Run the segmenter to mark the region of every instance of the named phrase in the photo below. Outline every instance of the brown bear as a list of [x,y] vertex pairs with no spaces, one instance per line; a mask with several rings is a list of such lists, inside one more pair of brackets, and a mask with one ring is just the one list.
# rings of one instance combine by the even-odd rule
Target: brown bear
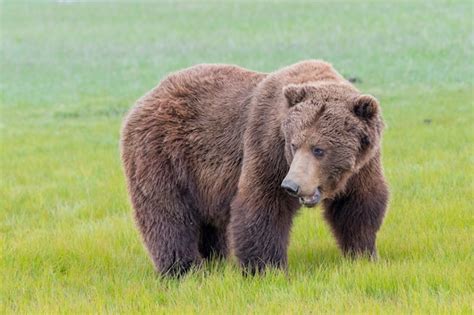
[[380,145],[383,125],[379,103],[374,97],[362,94],[325,62],[310,59],[267,74],[248,70],[232,65],[198,65],[169,75],[155,88],[139,100],[125,119],[121,136],[121,153],[136,222],[157,271],[163,274],[180,275],[209,257],[226,257],[232,250],[245,272],[261,272],[270,266],[286,268],[289,236],[293,218],[301,205],[312,207],[321,202],[328,221],[343,253],[350,256],[376,256],[376,234],[382,222],[387,205],[388,191],[382,170]]

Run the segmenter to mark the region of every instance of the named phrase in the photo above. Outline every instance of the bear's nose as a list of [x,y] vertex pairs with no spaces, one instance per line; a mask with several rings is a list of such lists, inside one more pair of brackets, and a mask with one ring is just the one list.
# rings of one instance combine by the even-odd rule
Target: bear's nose
[[282,188],[285,189],[286,192],[293,196],[297,196],[298,193],[300,188],[299,185],[290,179],[284,179],[281,185]]

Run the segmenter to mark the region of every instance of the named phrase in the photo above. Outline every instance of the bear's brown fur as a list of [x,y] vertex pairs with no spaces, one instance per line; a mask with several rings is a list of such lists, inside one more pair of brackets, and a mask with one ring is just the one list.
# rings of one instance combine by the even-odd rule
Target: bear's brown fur
[[255,72],[231,65],[199,65],[170,75],[155,88],[138,101],[125,120],[122,131],[121,146],[122,158],[136,221],[157,271],[163,274],[179,275],[187,271],[190,267],[211,256],[226,257],[231,248],[244,270],[252,273],[264,270],[267,266],[286,267],[288,239],[293,217],[302,203],[311,206],[322,199],[325,215],[344,254],[376,256],[375,239],[385,212],[388,196],[380,159],[380,140],[383,127],[378,102],[371,96],[363,95],[326,63],[317,59],[298,63],[269,74]]

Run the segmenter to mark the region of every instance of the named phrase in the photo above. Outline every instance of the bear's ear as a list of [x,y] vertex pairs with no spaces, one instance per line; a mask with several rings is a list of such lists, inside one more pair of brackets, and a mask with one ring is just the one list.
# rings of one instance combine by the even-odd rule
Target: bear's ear
[[363,94],[363,95],[358,96],[355,100],[353,104],[353,111],[355,115],[362,119],[369,120],[376,116],[379,110],[379,104],[377,100],[372,96]]
[[307,92],[307,88],[303,85],[290,84],[290,85],[285,86],[283,89],[283,93],[288,101],[289,107],[291,107],[303,101],[306,96]]

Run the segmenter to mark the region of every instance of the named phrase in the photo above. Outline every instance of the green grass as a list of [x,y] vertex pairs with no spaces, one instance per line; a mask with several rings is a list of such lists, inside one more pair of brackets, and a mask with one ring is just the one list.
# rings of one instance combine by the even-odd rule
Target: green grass
[[[248,2],[110,3],[75,3],[71,4],[2,2],[1,7],[1,122],[1,170],[0,205],[1,257],[0,313],[55,313],[136,312],[225,314],[232,313],[472,313],[474,297],[473,130],[474,109],[473,2],[440,2],[256,3]],[[361,78],[360,88],[380,98],[387,126],[383,144],[385,169],[392,191],[389,211],[378,239],[380,259],[377,263],[345,260],[339,253],[318,209],[303,209],[296,220],[289,250],[289,274],[273,272],[258,278],[243,278],[233,262],[213,263],[179,280],[157,279],[133,223],[119,160],[118,139],[122,116],[135,100],[157,83],[168,72],[202,62],[233,63],[261,71],[270,71],[306,58],[324,58],[344,74]]]

